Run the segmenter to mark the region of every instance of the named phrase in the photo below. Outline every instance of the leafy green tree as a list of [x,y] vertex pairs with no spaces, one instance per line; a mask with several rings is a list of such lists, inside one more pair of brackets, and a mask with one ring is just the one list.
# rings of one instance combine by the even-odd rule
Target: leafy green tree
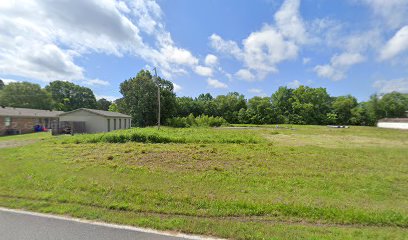
[[218,115],[215,102],[213,96],[209,93],[205,93],[207,94],[200,94],[195,100],[197,108],[197,116],[202,114],[210,116],[214,116]]
[[51,93],[52,98],[54,102],[54,109],[64,111],[71,111],[80,108],[85,108],[96,109],[97,105],[96,99],[91,89],[77,85],[73,83],[65,81],[58,81],[60,80],[51,82],[47,87],[46,85],[46,90]]
[[338,122],[338,117],[336,113],[327,113],[326,116],[328,125],[329,124],[337,124]]
[[305,86],[301,86],[293,91],[293,95],[291,99],[293,113],[289,117],[290,123],[299,124],[325,124],[327,119],[327,115],[330,111],[331,99],[325,88],[313,88]]
[[[138,126],[148,126],[157,124],[157,110],[158,106],[157,97],[157,86],[152,77],[151,73],[146,70],[141,70],[136,77],[127,80],[120,84],[120,92],[122,93],[123,97],[118,105],[119,108],[125,108],[125,113],[130,114],[133,119],[133,123]],[[167,118],[172,117],[176,109],[176,98],[173,89],[173,84],[169,81],[159,78],[157,80],[160,88],[161,104],[161,121],[165,122]]]
[[0,93],[0,105],[5,106],[11,107],[28,108],[38,109],[51,110],[52,108],[52,100],[50,94],[46,91],[40,87],[40,85],[27,82],[17,82],[15,83],[10,83],[3,88]]
[[338,97],[332,102],[332,106],[333,112],[337,115],[337,119],[336,123],[346,125],[352,123],[350,122],[352,115],[352,109],[356,107],[357,107],[358,103],[356,98],[350,95],[346,95],[348,96],[342,96]]
[[271,100],[271,98],[267,97],[259,97],[258,96],[251,98],[248,102],[248,107],[246,111],[246,116],[250,123],[259,124],[270,124],[276,122],[276,116],[275,116]]
[[5,85],[2,79],[0,79],[0,90],[2,90],[3,89]]
[[351,114],[350,123],[353,125],[371,126],[375,125],[377,121],[376,117],[370,109],[370,103],[368,102],[361,102],[355,107],[351,110]]
[[382,117],[391,118],[395,118],[404,117],[405,113],[408,109],[408,94],[404,94],[396,92],[392,92],[382,96],[379,100],[378,106],[379,110],[378,118],[384,118]]
[[271,96],[272,106],[272,107],[276,115],[276,123],[289,123],[289,117],[292,113],[292,102],[291,104],[293,93],[293,89],[292,89],[285,87],[281,87]]
[[200,109],[197,101],[190,97],[180,97],[176,99],[177,111],[176,109],[177,115],[177,116],[184,117],[188,116],[189,114],[193,114],[194,116],[198,116],[202,114],[204,112],[200,110]]
[[113,112],[119,112],[119,110],[118,105],[114,102],[112,103],[111,104],[108,108],[108,111]]
[[110,106],[112,103],[113,102],[106,100],[108,99],[102,98],[98,100],[97,101],[97,109],[100,110],[108,111]]
[[222,117],[230,123],[239,123],[238,116],[239,111],[243,108],[245,109],[247,108],[246,103],[244,96],[236,92],[232,92],[225,95],[221,95],[217,96],[214,100],[214,102],[218,116]]

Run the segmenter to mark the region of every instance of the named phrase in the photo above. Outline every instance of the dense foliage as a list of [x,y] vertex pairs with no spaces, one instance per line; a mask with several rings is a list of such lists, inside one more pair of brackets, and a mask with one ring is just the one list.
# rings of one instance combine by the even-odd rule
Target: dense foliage
[[100,98],[102,99],[97,100],[97,109],[100,110],[108,111],[110,106],[112,103],[112,102],[104,98]]
[[202,115],[217,116],[225,119],[230,123],[261,124],[312,124],[319,125],[326,124],[357,125],[374,125],[379,119],[387,117],[405,117],[405,112],[408,111],[408,94],[393,92],[381,96],[375,95],[371,96],[370,101],[358,103],[356,98],[351,95],[335,97],[331,97],[324,88],[313,88],[305,86],[301,86],[296,89],[292,89],[285,87],[281,87],[270,97],[254,97],[246,101],[244,96],[237,93],[231,93],[213,98],[209,93],[200,95],[196,98],[186,97],[177,98],[177,107],[176,116],[181,117],[185,117],[192,113],[196,116]]
[[224,118],[220,117],[216,117],[204,115],[201,115],[195,118],[193,114],[188,115],[190,116],[184,117],[176,117],[168,119],[166,123],[168,126],[180,128],[191,127],[218,127],[228,125],[228,123]]
[[10,83],[4,86],[2,90],[0,90],[0,106],[17,107],[26,108],[43,109],[48,110],[52,109],[52,100],[50,94],[45,90],[40,87],[40,85],[26,82],[18,82],[14,83]]
[[73,83],[64,81],[54,81],[44,88],[51,93],[52,98],[53,102],[53,108],[56,110],[67,111],[71,111],[80,108],[87,108],[96,109],[97,105],[96,99],[91,89],[77,85]]
[[328,124],[373,126],[380,118],[392,118],[405,117],[408,110],[408,94],[393,92],[381,95],[373,94],[367,102],[358,102],[356,98],[350,95],[335,97],[330,96],[324,88],[315,88],[303,86],[293,89],[286,87],[281,87],[269,97],[254,97],[247,100],[244,95],[237,92],[232,92],[214,97],[209,93],[204,93],[194,98],[190,97],[176,97],[173,84],[169,81],[158,77],[156,81],[149,71],[141,70],[136,76],[125,81],[120,84],[120,92],[123,97],[111,102],[103,98],[96,101],[95,96],[91,89],[68,82],[60,81],[53,81],[42,90],[39,85],[25,82],[5,85],[0,79],[0,105],[7,106],[68,111],[80,108],[94,108],[102,110],[115,111],[131,115],[135,126],[143,127],[157,124],[158,103],[157,99],[158,87],[160,88],[161,114],[161,123],[176,127],[205,126],[219,126],[227,123],[258,124],[304,124],[323,125]]
[[160,88],[161,114],[162,123],[164,123],[165,119],[173,116],[176,105],[176,97],[173,91],[173,84],[169,81],[163,79],[158,77],[156,82],[149,71],[141,70],[136,77],[127,80],[120,84],[120,91],[123,96],[120,100],[116,101],[117,107],[119,111],[122,111],[132,116],[132,122],[138,126],[148,126],[157,124],[158,100],[157,102],[158,87]]

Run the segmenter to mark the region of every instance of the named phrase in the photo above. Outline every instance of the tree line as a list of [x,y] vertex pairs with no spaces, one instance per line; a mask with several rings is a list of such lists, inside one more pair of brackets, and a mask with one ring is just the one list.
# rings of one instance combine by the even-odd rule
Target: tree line
[[13,82],[6,85],[0,78],[0,105],[10,107],[28,108],[48,110],[71,111],[80,108],[87,108],[104,110],[108,110],[112,103],[104,98],[96,100],[94,93],[90,88],[80,86],[70,82],[57,80],[49,83],[44,89],[38,84],[26,82]]
[[209,93],[204,93],[195,98],[189,97],[177,97],[174,91],[174,87],[171,82],[160,77],[155,79],[148,70],[141,70],[136,76],[125,81],[120,84],[120,91],[122,97],[112,102],[105,99],[96,100],[91,89],[79,86],[69,82],[59,81],[52,82],[43,89],[39,85],[30,83],[11,83],[2,87],[0,91],[0,105],[69,111],[81,107],[122,112],[132,116],[134,125],[142,127],[157,124],[157,112],[158,108],[157,95],[157,88],[160,87],[161,107],[161,118],[162,124],[174,122],[174,118],[205,116],[223,118],[229,123],[256,124],[303,124],[324,125],[328,124],[347,125],[356,125],[373,126],[380,118],[387,118],[404,117],[408,108],[408,94],[393,92],[382,95],[373,94],[368,101],[358,102],[356,98],[350,95],[335,97],[329,95],[325,88],[314,88],[306,86],[300,86],[296,89],[281,87],[269,97],[261,97],[257,96],[247,100],[244,95],[237,92],[231,92],[225,95],[213,96]]

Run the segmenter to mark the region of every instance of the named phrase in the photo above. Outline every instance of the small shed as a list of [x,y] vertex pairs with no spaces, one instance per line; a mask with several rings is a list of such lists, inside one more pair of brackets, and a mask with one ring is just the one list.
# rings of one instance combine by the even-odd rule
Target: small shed
[[69,112],[61,113],[59,116],[60,125],[66,124],[70,125],[74,124],[82,123],[83,128],[81,132],[85,133],[89,133],[108,132],[119,129],[127,129],[131,127],[131,116],[117,112],[104,111],[100,110],[90,109],[85,108],[81,108]]
[[408,118],[382,118],[384,119],[380,119],[377,124],[377,127],[383,128],[402,129],[408,129]]

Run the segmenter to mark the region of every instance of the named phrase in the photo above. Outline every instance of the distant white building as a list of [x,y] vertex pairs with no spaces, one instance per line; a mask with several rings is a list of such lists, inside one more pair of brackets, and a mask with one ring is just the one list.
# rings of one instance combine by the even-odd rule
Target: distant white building
[[127,129],[131,127],[131,116],[116,112],[97,110],[84,108],[80,108],[72,111],[59,114],[59,122],[77,123],[81,123],[82,127],[81,132],[83,133],[87,133],[108,132],[119,129]]
[[408,129],[408,118],[383,118],[385,119],[380,119],[377,124],[377,127],[383,128],[402,129]]

